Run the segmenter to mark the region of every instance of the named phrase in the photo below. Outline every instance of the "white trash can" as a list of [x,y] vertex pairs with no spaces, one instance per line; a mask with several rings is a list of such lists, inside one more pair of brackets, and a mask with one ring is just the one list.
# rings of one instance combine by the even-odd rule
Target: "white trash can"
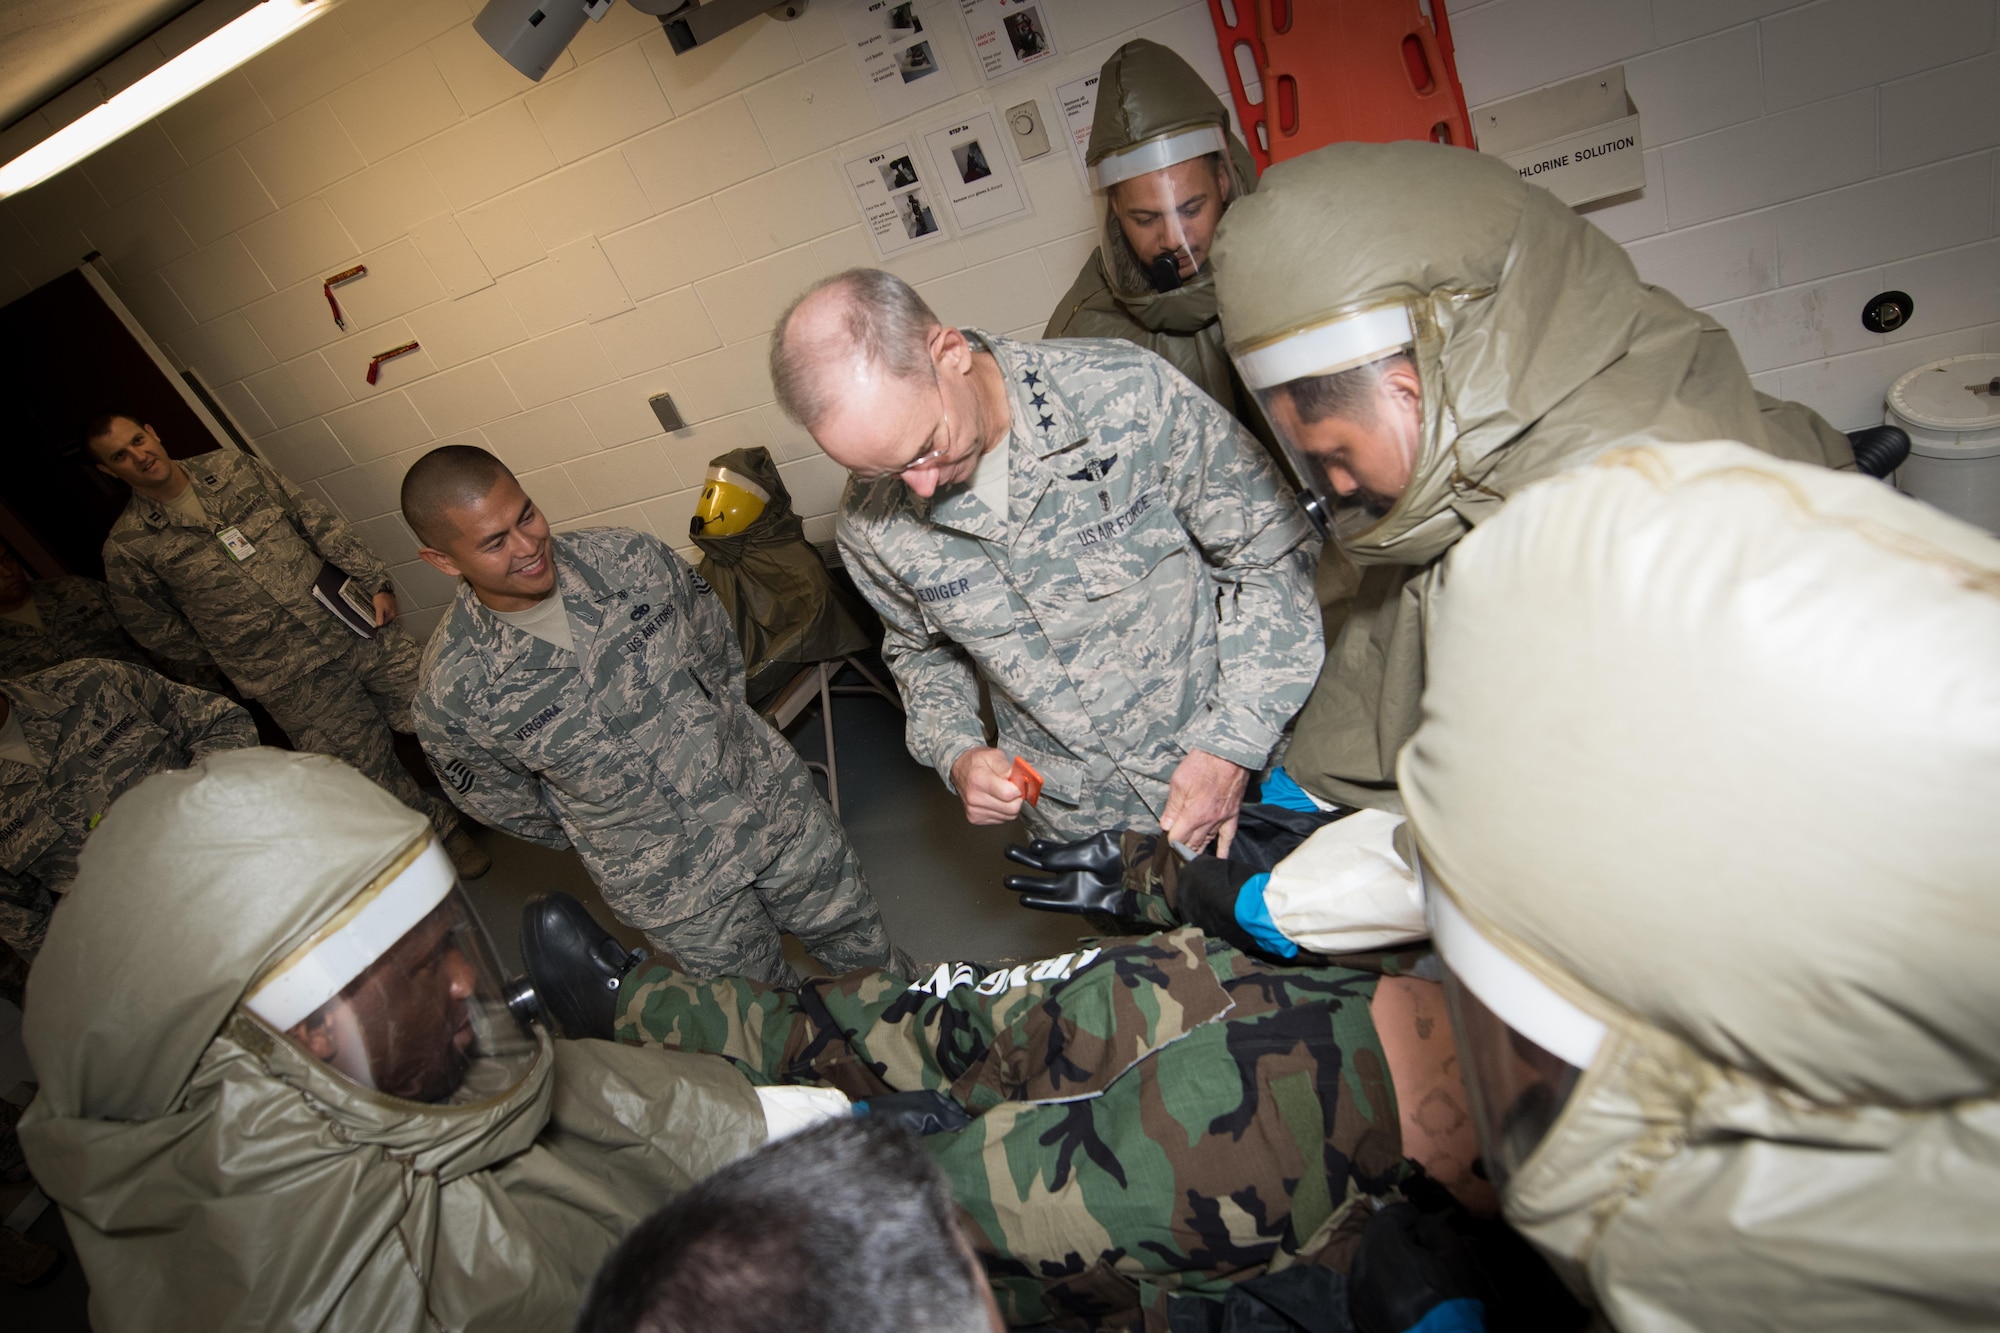
[[1904,429],[1911,438],[1911,454],[1896,473],[1897,488],[1989,531],[2000,535],[2000,377],[2000,354],[1987,353],[1948,358],[1906,373],[1889,390],[1885,422]]

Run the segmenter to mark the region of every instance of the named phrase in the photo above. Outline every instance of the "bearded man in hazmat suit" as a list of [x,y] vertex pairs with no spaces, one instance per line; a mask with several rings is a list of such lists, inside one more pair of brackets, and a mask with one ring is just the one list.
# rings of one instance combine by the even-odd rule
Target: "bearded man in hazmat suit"
[[1421,724],[1397,766],[1486,1164],[1509,1220],[1625,1333],[1822,1333],[1825,1329],[1964,1330],[2000,1328],[2000,838],[2000,541],[1865,477],[1780,461],[1734,443],[1624,449],[1527,489],[1458,545],[1432,619]]
[[1116,338],[1134,343],[1163,357],[1244,423],[1260,430],[1249,398],[1240,397],[1224,346],[1208,254],[1225,209],[1255,187],[1255,163],[1231,130],[1225,107],[1196,71],[1170,49],[1142,38],[1122,45],[1102,66],[1087,159],[1102,215],[1101,241],[1055,309],[1043,337]]

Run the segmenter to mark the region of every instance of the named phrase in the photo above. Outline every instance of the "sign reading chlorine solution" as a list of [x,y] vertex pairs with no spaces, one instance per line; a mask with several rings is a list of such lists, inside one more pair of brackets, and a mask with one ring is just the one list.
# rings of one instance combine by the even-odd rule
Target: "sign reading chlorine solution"
[[1639,189],[1645,184],[1640,118],[1625,89],[1622,67],[1472,109],[1481,151],[1500,157],[1516,169],[1524,180],[1544,187],[1572,206]]

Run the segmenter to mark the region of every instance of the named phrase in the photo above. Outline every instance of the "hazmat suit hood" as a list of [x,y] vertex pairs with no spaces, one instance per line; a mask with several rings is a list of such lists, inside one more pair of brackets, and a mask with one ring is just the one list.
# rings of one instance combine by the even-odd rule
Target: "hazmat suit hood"
[[564,1329],[588,1278],[625,1228],[694,1179],[762,1141],[764,1124],[752,1090],[726,1067],[595,1043],[555,1042],[538,1030],[530,1054],[456,1104],[416,1103],[358,1087],[239,1006],[254,979],[307,940],[429,830],[426,821],[345,765],[317,756],[244,749],[148,779],[116,802],[81,854],[79,872],[30,979],[24,1036],[40,1087],[19,1132],[41,1187],[60,1204],[92,1285],[91,1318],[95,1329]]
[[1844,435],[1790,413],[1770,424],[1727,333],[1667,293],[1644,284],[1621,247],[1542,188],[1526,184],[1501,160],[1461,149],[1409,142],[1333,145],[1270,169],[1258,194],[1226,213],[1215,244],[1216,285],[1232,354],[1257,347],[1342,313],[1402,305],[1414,326],[1414,354],[1424,390],[1422,436],[1413,474],[1399,502],[1369,531],[1341,544],[1356,563],[1426,564],[1521,486],[1603,450],[1630,442],[1738,439],[1781,457],[1841,466],[1852,465]]
[[[1212,396],[1235,412],[1236,398],[1221,338],[1212,269],[1204,269],[1176,290],[1163,293],[1151,290],[1109,210],[1100,207],[1100,244],[1052,315],[1044,337],[1112,337],[1134,342],[1164,357]],[[1148,140],[1182,130],[1214,125],[1224,133],[1233,181],[1244,195],[1256,188],[1255,162],[1229,127],[1228,110],[1195,70],[1170,49],[1142,38],[1121,46],[1102,66],[1087,160],[1092,166]]]
[[739,534],[721,537],[697,535],[692,538],[703,553],[697,572],[711,585],[729,614],[745,657],[747,696],[754,705],[780,689],[804,666],[861,652],[870,641],[857,616],[832,581],[818,550],[807,540],[779,471],[766,448],[732,450],[711,460],[711,468],[723,468],[754,480],[768,495],[763,512]]
[[1757,394],[1725,329],[1643,281],[1619,246],[1545,190],[1525,183],[1503,161],[1455,147],[1405,142],[1332,145],[1270,168],[1257,191],[1224,215],[1214,247],[1215,283],[1231,353],[1238,361],[1335,320],[1387,312],[1406,320],[1422,391],[1420,431],[1408,486],[1371,527],[1342,531],[1338,548],[1363,571],[1361,587],[1331,646],[1319,684],[1298,719],[1286,769],[1309,790],[1326,799],[1399,811],[1393,776],[1397,753],[1414,729],[1424,678],[1424,623],[1442,555],[1524,486],[1624,444],[1735,439],[1782,458],[1851,468],[1846,438],[1806,409]]
[[[1537,1006],[1572,1009],[1597,1035],[1563,1060],[1582,1072],[1506,1166],[1506,1216],[1591,1291],[1623,1333],[1849,1328],[1992,1328],[2000,1318],[2000,982],[2000,843],[1992,829],[2000,795],[2000,541],[1868,479],[1782,462],[1734,444],[1621,450],[1527,491],[1457,548],[1436,614],[1423,721],[1399,769],[1446,963],[1489,1009],[1548,1052],[1570,1039]],[[1448,920],[1456,914],[1529,982],[1467,970]]]

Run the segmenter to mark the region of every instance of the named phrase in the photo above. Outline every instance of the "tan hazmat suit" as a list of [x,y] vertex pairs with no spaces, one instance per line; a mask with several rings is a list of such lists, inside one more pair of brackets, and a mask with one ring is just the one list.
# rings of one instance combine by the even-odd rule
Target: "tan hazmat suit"
[[[1522,1137],[1502,1193],[1506,1217],[1593,1295],[1620,1333],[1822,1333],[1826,1330],[1991,1330],[2000,1323],[2000,673],[2000,541],[1867,478],[1772,459],[1732,443],[1620,451],[1527,490],[1458,546],[1431,631],[1430,689],[1398,772],[1435,914],[1448,902],[1516,966],[1601,1027],[1567,1098],[1539,1109],[1540,1138]],[[1496,972],[1486,999],[1520,1037],[1537,1012]],[[1441,920],[1438,945],[1456,980],[1479,990]],[[1514,1017],[1493,1002],[1512,989]]]
[[99,1333],[145,1330],[566,1331],[587,1281],[624,1231],[690,1182],[762,1143],[764,1122],[755,1093],[727,1064],[703,1057],[546,1037],[484,1100],[434,1106],[361,1090],[238,1006],[252,978],[312,936],[426,830],[425,820],[346,767],[321,756],[243,749],[146,781],[115,804],[82,852],[80,872],[29,979],[24,1037],[41,1088],[19,1133],[40,1186],[59,1204],[91,1283],[90,1322]]
[[1361,585],[1331,646],[1314,692],[1297,719],[1285,767],[1306,789],[1325,799],[1400,812],[1393,765],[1414,728],[1424,680],[1424,626],[1446,551],[1524,486],[1622,444],[1735,439],[1781,458],[1851,468],[1846,437],[1806,409],[1756,393],[1726,329],[1642,280],[1621,248],[1586,220],[1495,158],[1427,143],[1337,144],[1276,166],[1223,218],[1214,248],[1215,285],[1232,352],[1340,313],[1400,302],[1418,330],[1414,355],[1423,386],[1422,437],[1411,480],[1397,504],[1369,530],[1341,541],[1340,550],[1363,571]]
[[[1099,245],[1052,314],[1044,338],[1123,338],[1163,357],[1239,419],[1257,429],[1260,419],[1252,400],[1239,393],[1224,345],[1211,272],[1203,271],[1174,292],[1153,291],[1130,252],[1118,222],[1106,206]],[[1121,46],[1102,67],[1087,160],[1092,164],[1157,136],[1203,124],[1229,125],[1226,108],[1201,78],[1177,53],[1143,38]],[[1255,166],[1246,149],[1232,133],[1227,136],[1234,178],[1246,193],[1256,187]]]

